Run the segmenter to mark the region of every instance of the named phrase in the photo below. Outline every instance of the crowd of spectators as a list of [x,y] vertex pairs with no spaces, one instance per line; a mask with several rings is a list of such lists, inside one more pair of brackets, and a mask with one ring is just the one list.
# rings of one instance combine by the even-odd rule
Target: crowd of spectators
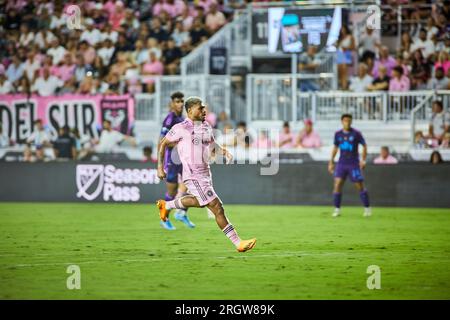
[[[142,83],[141,76],[173,75],[180,72],[180,59],[186,55],[220,29],[231,17],[235,3],[228,1],[202,0],[189,1],[183,0],[108,0],[96,1],[4,0],[0,8],[0,94],[15,93],[29,94],[34,93],[44,96],[68,93],[93,94],[117,94],[143,92],[153,92],[154,80],[146,78]],[[80,9],[80,29],[72,29],[68,19],[72,12],[69,5],[76,4]]]
[[[368,27],[361,34],[359,39],[355,39],[353,32],[345,24],[341,29],[337,44],[338,83],[340,89],[358,92],[381,90],[398,92],[413,90],[435,90],[450,89],[450,63],[450,26],[448,18],[450,14],[450,6],[448,2],[438,1],[430,7],[417,7],[417,1],[412,1],[413,8],[407,8],[402,11],[403,18],[401,40],[400,46],[391,50],[381,41],[380,33]],[[389,34],[385,28],[397,24],[397,9],[400,4],[412,4],[408,1],[388,0],[388,4],[392,7],[383,7],[382,20],[383,35]],[[393,18],[395,16],[395,23],[390,23]],[[354,70],[355,64],[359,67]]]

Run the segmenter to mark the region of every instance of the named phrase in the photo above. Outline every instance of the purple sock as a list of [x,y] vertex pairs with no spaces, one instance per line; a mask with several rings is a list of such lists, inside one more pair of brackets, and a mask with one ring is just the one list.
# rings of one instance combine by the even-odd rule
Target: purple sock
[[333,193],[333,197],[335,208],[340,208],[341,205],[342,193]]
[[165,201],[171,201],[176,197],[174,196],[170,196],[166,191],[165,196]]
[[366,208],[370,207],[369,200],[369,198],[367,190],[364,190],[360,192],[360,198],[365,208],[366,206]]

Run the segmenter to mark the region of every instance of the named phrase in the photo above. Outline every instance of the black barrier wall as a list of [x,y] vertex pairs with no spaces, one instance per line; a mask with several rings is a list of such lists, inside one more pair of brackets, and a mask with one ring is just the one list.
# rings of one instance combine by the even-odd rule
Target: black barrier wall
[[[155,167],[135,162],[125,162],[94,164],[68,162],[64,163],[37,163],[31,164],[2,162],[0,166],[0,201],[44,201],[67,202],[129,202],[152,203],[163,196],[165,191],[164,184],[157,179]],[[215,190],[225,204],[274,204],[297,205],[332,205],[332,177],[327,171],[327,163],[313,163],[309,164],[281,164],[278,173],[272,176],[261,176],[259,165],[213,165],[212,171]],[[370,194],[372,206],[439,207],[450,208],[450,165],[431,165],[427,163],[392,165],[379,166],[369,165],[365,171],[366,184]],[[360,205],[359,195],[351,183],[347,182],[344,188],[343,205]]]

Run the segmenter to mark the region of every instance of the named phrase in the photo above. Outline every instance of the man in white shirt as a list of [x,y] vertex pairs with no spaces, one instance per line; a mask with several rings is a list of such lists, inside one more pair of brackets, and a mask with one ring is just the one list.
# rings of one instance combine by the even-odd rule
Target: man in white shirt
[[108,66],[110,63],[115,50],[115,46],[114,48],[113,43],[110,38],[106,38],[103,43],[102,48],[98,50],[98,54],[101,58],[104,66]]
[[119,145],[123,140],[128,141],[131,145],[136,146],[136,143],[134,138],[130,136],[125,135],[118,131],[112,129],[111,121],[107,120],[103,120],[103,129],[101,133],[100,138],[97,145],[95,146],[94,151],[98,153],[110,153],[114,151]]
[[6,94],[13,93],[13,89],[14,89],[12,85],[7,79],[5,75],[5,69],[3,65],[1,63],[0,65],[0,94]]
[[28,137],[26,141],[27,145],[24,151],[24,160],[28,162],[33,161],[32,152],[34,149],[36,156],[36,160],[44,160],[44,147],[51,147],[50,139],[42,124],[42,121],[39,119],[34,122],[35,127],[35,131]]
[[437,140],[440,145],[446,132],[450,132],[450,120],[449,114],[444,111],[442,102],[438,100],[433,102],[432,109],[432,116],[430,120],[429,127],[429,134],[428,138]]
[[43,71],[43,76],[36,79],[36,80],[32,87],[32,91],[37,93],[42,96],[48,96],[53,95],[56,93],[57,89],[63,86],[64,82],[60,79],[55,76],[51,75],[50,74],[50,70],[46,67]]
[[86,40],[90,45],[95,46],[98,42],[102,41],[102,35],[98,29],[93,27],[94,21],[91,19],[86,19],[85,24],[87,25],[87,29],[82,32],[80,39],[80,41]]
[[427,32],[425,29],[421,29],[419,33],[419,37],[415,40],[410,49],[410,53],[412,53],[418,49],[421,49],[422,53],[425,58],[427,58],[432,54],[435,52],[435,46],[432,40],[428,39],[427,38]]
[[52,46],[51,48],[47,50],[47,54],[53,57],[53,65],[58,65],[63,59],[66,52],[66,50],[64,47],[60,46],[58,38],[54,38],[52,41]]
[[362,63],[360,63],[358,69],[358,76],[356,77],[352,77],[349,89],[352,91],[357,92],[363,92],[368,91],[368,87],[372,84],[373,79],[368,73],[368,68],[366,64]]

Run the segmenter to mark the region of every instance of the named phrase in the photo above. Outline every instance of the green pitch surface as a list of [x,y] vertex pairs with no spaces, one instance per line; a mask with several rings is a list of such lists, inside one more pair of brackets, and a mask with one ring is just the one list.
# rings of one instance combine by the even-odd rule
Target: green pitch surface
[[[0,299],[396,299],[450,299],[450,209],[436,209],[374,208],[372,217],[364,218],[360,207],[344,207],[340,218],[332,218],[330,207],[274,206],[224,206],[231,220],[242,238],[258,237],[258,242],[254,250],[246,253],[238,253],[212,220],[207,219],[206,209],[191,210],[189,214],[198,227],[188,230],[181,222],[173,221],[178,230],[168,231],[159,227],[157,211],[153,205],[55,204],[42,203],[24,204],[1,203],[0,208]],[[80,266],[81,290],[67,290],[67,266],[72,264]],[[368,276],[367,267],[375,264],[381,269],[381,289],[369,290],[366,284]]]

